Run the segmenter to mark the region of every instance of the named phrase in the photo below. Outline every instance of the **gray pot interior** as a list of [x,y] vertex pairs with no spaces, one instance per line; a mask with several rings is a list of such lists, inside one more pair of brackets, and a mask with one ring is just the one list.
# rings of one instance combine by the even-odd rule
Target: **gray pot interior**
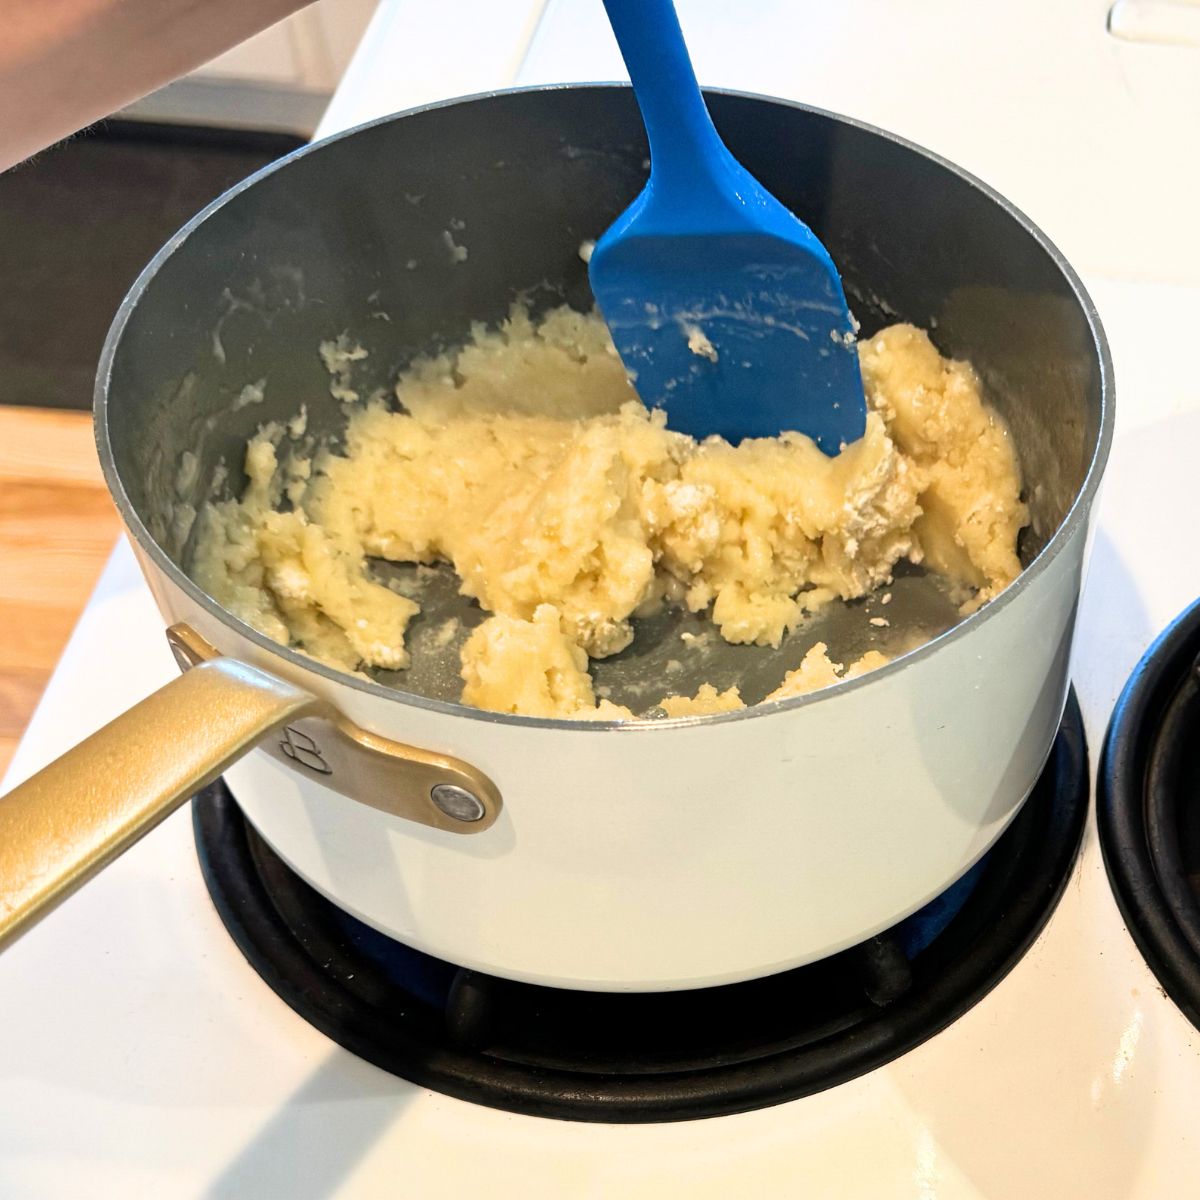
[[[579,243],[599,235],[636,194],[646,176],[646,145],[632,94],[623,87],[581,87],[500,94],[395,117],[298,153],[221,199],[173,240],[136,284],[113,328],[98,388],[98,419],[111,452],[114,488],[135,531],[168,569],[188,567],[187,510],[241,490],[241,451],[260,423],[308,409],[310,434],[334,436],[345,419],[316,346],[347,332],[369,352],[354,368],[352,386],[364,397],[389,386],[416,354],[463,340],[472,321],[497,321],[520,293],[542,307],[565,300],[582,309],[592,305]],[[1031,563],[1063,525],[1106,438],[1107,356],[1096,318],[1067,265],[1022,217],[977,182],[909,145],[830,115],[762,98],[712,93],[712,117],[736,156],[823,239],[843,273],[848,299],[866,334],[900,319],[926,327],[943,353],[971,358],[985,380],[990,398],[1009,421],[1020,452],[1033,519],[1020,550]],[[713,682],[737,678],[750,699],[761,653],[742,646],[706,669]],[[444,699],[456,698],[444,668],[380,681]],[[764,692],[819,637],[838,633],[821,630],[761,668]],[[264,402],[235,408],[244,385],[266,380]],[[650,637],[647,657],[629,678],[653,678],[660,669]],[[461,604],[449,580],[439,616]],[[183,452],[196,454],[199,469],[180,477]],[[938,603],[913,584],[916,609]]]

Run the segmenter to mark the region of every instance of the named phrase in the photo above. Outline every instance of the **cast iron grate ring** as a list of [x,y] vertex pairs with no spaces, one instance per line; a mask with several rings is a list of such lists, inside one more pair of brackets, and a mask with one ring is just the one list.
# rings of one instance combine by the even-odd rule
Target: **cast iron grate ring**
[[252,830],[220,780],[196,797],[192,813],[202,871],[219,915],[250,963],[279,996],[310,1023],[352,1053],[417,1085],[480,1104],[538,1116],[601,1122],[673,1121],[735,1113],[799,1098],[872,1071],[932,1037],[975,1004],[1002,979],[1036,938],[1062,893],[1078,849],[1087,810],[1087,754],[1079,709],[1072,695],[1046,766],[1028,801],[990,853],[954,888],[893,930],[827,960],[765,979],[681,993],[636,994],[584,993],[514,983],[462,970],[391,941],[341,911],[293,874]]

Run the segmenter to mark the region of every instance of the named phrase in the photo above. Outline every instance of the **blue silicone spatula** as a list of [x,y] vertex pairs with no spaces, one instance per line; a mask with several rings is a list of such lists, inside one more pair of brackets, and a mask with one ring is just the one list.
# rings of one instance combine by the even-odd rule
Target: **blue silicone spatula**
[[697,437],[719,434],[731,441],[794,430],[811,436],[828,455],[864,434],[865,406],[851,319],[836,266],[817,238],[734,159],[715,130],[702,98],[671,0],[603,0],[634,87],[650,143],[651,173],[645,189],[597,242],[589,264],[590,286],[642,402],[666,409],[670,427]]

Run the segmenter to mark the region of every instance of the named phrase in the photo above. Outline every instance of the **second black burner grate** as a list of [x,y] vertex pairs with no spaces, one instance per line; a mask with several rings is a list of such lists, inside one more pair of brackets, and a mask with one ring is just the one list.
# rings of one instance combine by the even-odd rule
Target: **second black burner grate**
[[1200,605],[1199,601],[1179,616],[1151,647],[1135,669],[1116,706],[1107,733],[1098,776],[1097,823],[1102,852],[1117,904],[1133,939],[1163,987],[1193,1024],[1200,1028],[1200,803]]

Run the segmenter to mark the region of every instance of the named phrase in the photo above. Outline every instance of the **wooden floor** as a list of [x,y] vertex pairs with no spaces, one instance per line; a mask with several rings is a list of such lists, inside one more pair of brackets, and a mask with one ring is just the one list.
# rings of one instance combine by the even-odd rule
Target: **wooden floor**
[[119,533],[119,520],[102,479],[88,413],[0,406],[0,775],[3,772]]

